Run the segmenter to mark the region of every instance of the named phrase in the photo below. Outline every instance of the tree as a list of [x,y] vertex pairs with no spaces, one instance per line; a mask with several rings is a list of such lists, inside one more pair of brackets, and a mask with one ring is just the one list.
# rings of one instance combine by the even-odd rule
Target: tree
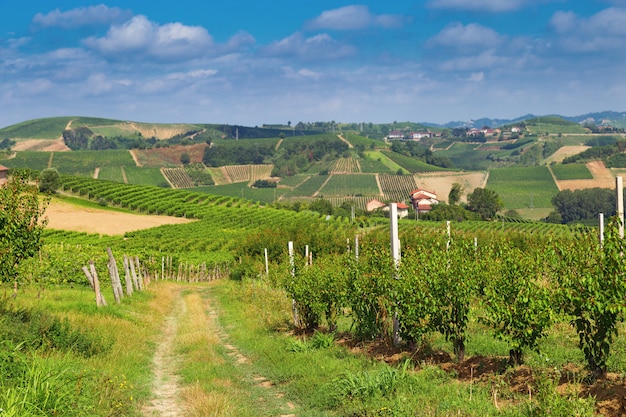
[[452,184],[451,189],[448,196],[448,203],[451,205],[455,205],[459,203],[463,190],[463,188],[461,184],[456,182]]
[[184,165],[188,165],[191,161],[190,157],[188,153],[182,153],[180,159],[181,163]]
[[42,217],[49,201],[47,198],[40,204],[37,188],[28,184],[28,179],[26,175],[19,173],[13,173],[13,175],[5,186],[0,187],[0,281],[7,282],[16,279],[18,272],[18,267],[21,261],[35,255],[41,246],[40,239],[48,220]]
[[60,188],[61,184],[61,179],[58,171],[54,168],[49,168],[42,171],[39,176],[39,188],[40,192],[54,194]]
[[497,212],[503,208],[503,204],[500,198],[496,192],[492,190],[484,188],[476,188],[467,196],[468,202],[468,209],[480,215],[483,220],[490,220],[494,218]]

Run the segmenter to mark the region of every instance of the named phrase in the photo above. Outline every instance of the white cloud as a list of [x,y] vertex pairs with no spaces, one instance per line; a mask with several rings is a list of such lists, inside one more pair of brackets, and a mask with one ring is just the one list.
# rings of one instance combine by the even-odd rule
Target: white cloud
[[305,26],[307,30],[353,30],[362,29],[370,27],[379,27],[390,28],[402,25],[405,20],[402,16],[386,14],[380,15],[372,14],[367,6],[363,5],[351,5],[331,10],[323,11],[321,15],[310,21]]
[[303,36],[299,31],[290,36],[274,42],[262,50],[262,53],[269,56],[290,56],[297,57],[303,60],[316,60],[335,59],[353,55],[356,51],[354,47],[337,42],[329,34],[319,34],[308,38]]
[[451,9],[461,11],[471,11],[495,13],[510,12],[518,10],[528,2],[527,0],[429,0],[428,6],[435,9]]
[[96,6],[82,7],[63,12],[61,12],[58,8],[46,14],[39,13],[35,15],[32,22],[34,26],[43,28],[54,27],[60,27],[66,29],[92,25],[104,25],[126,21],[132,16],[132,12],[115,7],[108,7],[105,5],[101,4]]
[[200,69],[198,70],[194,70],[187,72],[181,72],[169,74],[167,77],[168,79],[175,80],[184,81],[208,78],[218,73],[218,71],[214,69]]
[[105,56],[114,57],[119,55],[127,57],[131,54],[150,57],[160,60],[168,61],[189,59],[198,56],[205,55],[213,45],[213,39],[206,30],[199,26],[187,26],[180,23],[171,23],[160,26],[150,21],[144,16],[138,15],[121,25],[112,26],[104,37],[99,38],[93,37],[88,38],[83,41],[84,45],[99,52]]
[[466,25],[459,23],[454,23],[444,28],[443,30],[429,40],[427,44],[430,46],[439,46],[462,49],[469,47],[478,47],[489,48],[498,46],[503,42],[504,38],[495,31],[491,29],[478,24],[473,23]]
[[589,17],[580,17],[570,11],[558,11],[551,17],[550,26],[558,36],[557,43],[568,52],[589,52],[593,53],[602,51],[623,49],[626,45],[626,9],[611,7],[603,10]]

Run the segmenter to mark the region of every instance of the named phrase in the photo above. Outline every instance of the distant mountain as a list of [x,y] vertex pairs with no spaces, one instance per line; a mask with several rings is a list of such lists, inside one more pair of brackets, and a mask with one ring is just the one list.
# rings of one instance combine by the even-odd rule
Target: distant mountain
[[[554,114],[540,116],[549,116],[560,117],[566,120],[578,123],[592,123],[598,125],[603,124],[618,127],[626,127],[626,112],[605,111],[601,112],[596,112],[575,116],[565,116]],[[463,127],[474,128],[480,128],[487,126],[494,128],[522,122],[522,121],[538,117],[538,115],[528,114],[512,119],[499,119],[483,118],[464,121],[453,121],[442,124],[424,123],[425,125],[434,127],[455,128]]]

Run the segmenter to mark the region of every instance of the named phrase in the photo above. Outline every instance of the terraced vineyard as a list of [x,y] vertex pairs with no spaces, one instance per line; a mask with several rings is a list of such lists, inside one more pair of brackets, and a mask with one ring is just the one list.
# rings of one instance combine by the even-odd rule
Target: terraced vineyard
[[223,167],[233,183],[255,181],[261,179],[266,179],[271,177],[271,173],[273,168],[273,164],[253,164],[249,165],[230,165]]
[[398,175],[380,174],[378,177],[382,193],[385,200],[401,202],[407,201],[410,197],[410,192],[418,188],[414,175]]
[[161,171],[163,175],[173,187],[177,189],[182,188],[190,188],[194,187],[193,181],[187,173],[184,168],[162,168]]
[[330,173],[335,174],[356,173],[360,172],[359,162],[354,158],[350,157],[348,158],[341,158],[337,159],[334,165],[330,170]]

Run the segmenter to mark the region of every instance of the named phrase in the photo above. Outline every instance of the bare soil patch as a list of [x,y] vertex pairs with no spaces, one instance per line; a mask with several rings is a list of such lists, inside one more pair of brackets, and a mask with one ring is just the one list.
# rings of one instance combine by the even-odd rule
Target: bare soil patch
[[575,155],[580,153],[584,151],[590,147],[588,146],[579,145],[577,146],[564,146],[560,148],[553,154],[550,157],[546,158],[546,163],[555,162],[561,163],[566,157]]
[[45,139],[29,139],[21,140],[15,144],[12,148],[13,151],[36,151],[53,152],[57,152],[72,151],[64,143],[62,138],[53,140]]
[[460,183],[463,188],[463,192],[462,201],[466,201],[466,195],[478,187],[485,187],[487,179],[487,172],[460,173],[456,172],[435,172],[424,174],[416,174],[415,178],[419,187],[427,190],[436,193],[440,201],[446,201],[453,184]]
[[181,156],[184,152],[189,155],[191,163],[201,163],[204,153],[204,149],[209,145],[203,144],[194,144],[196,145],[184,146],[172,146],[165,148],[157,148],[141,150],[136,150],[134,156],[138,166],[156,167],[171,166],[181,166]]
[[596,187],[613,189],[615,185],[615,177],[602,161],[593,161],[586,164],[594,179],[574,180],[568,180],[556,181],[557,187],[561,190],[572,190],[592,188]]
[[48,218],[49,222],[47,228],[54,229],[103,234],[106,235],[122,235],[127,232],[155,227],[166,224],[178,224],[190,222],[194,220],[182,218],[165,216],[148,215],[144,215],[81,207],[68,203],[57,200],[53,200],[47,208],[44,217]]

